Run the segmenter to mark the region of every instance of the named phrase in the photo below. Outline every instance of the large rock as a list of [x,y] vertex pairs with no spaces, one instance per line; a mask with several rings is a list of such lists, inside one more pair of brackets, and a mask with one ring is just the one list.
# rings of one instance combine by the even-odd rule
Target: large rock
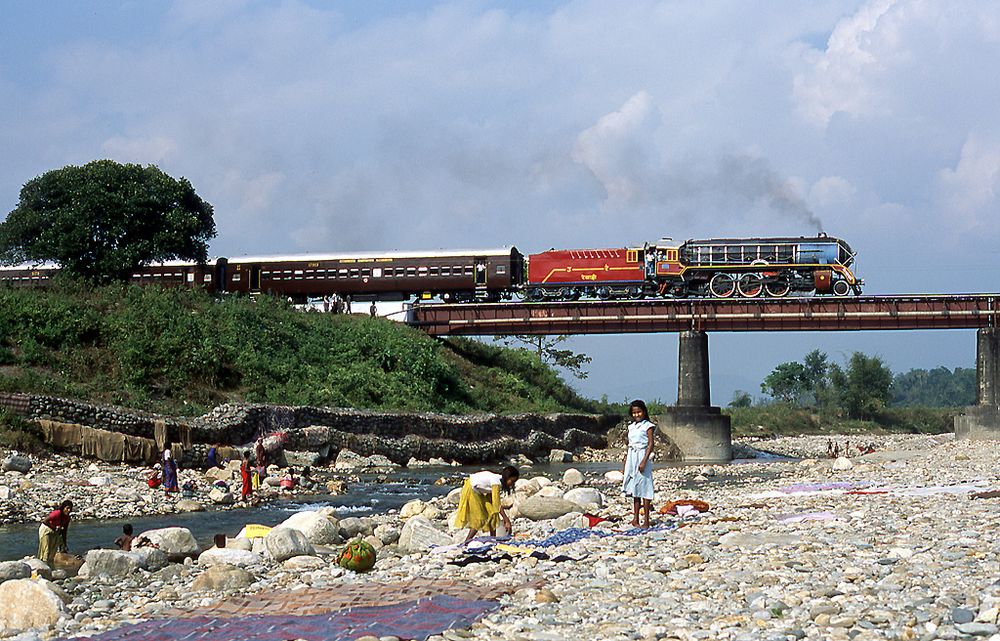
[[171,561],[181,561],[187,557],[197,557],[200,552],[200,547],[191,532],[187,528],[175,527],[168,527],[159,529],[149,530],[139,535],[139,537],[146,537],[155,544],[160,550],[164,552]]
[[422,514],[427,505],[424,501],[418,499],[407,502],[400,510],[399,515],[399,519],[405,519]]
[[276,527],[269,532],[264,541],[267,552],[274,560],[280,562],[296,556],[309,555],[315,555],[315,550],[304,534],[297,530],[283,527]]
[[320,557],[312,556],[298,556],[286,560],[281,566],[287,570],[300,572],[316,570],[327,566],[327,562]]
[[571,512],[580,512],[580,506],[566,499],[535,495],[526,499],[519,504],[519,515],[535,521],[552,519],[560,517]]
[[446,532],[435,527],[430,520],[422,516],[414,516],[407,520],[401,529],[398,544],[399,551],[403,554],[408,554],[426,550],[433,546],[440,546],[449,545],[453,542],[451,536]]
[[310,543],[318,545],[326,545],[340,543],[341,539],[338,531],[338,527],[325,516],[317,511],[303,511],[292,515],[278,526],[297,530],[307,537]]
[[535,495],[540,497],[557,498],[562,498],[565,491],[558,486],[553,484],[541,488]]
[[261,563],[264,559],[259,555],[247,550],[228,548],[211,548],[202,552],[198,559],[198,564],[203,566],[210,567],[218,565],[228,565],[238,567],[245,567]]
[[24,474],[28,473],[31,469],[32,465],[31,459],[25,456],[15,454],[6,458],[3,463],[3,471],[15,471]]
[[400,535],[400,529],[391,524],[381,524],[374,528],[373,535],[378,538],[382,545],[390,545],[398,542]]
[[515,491],[528,496],[535,494],[542,488],[534,479],[518,479],[515,483]]
[[605,473],[603,477],[606,481],[610,483],[617,484],[622,483],[624,479],[624,473],[620,470],[612,470]]
[[169,559],[166,553],[159,549],[147,546],[141,546],[143,547],[133,548],[130,554],[136,558],[142,568],[152,572],[158,571],[169,564]]
[[189,512],[199,512],[205,510],[204,506],[199,502],[193,499],[183,498],[178,501],[175,505],[176,511],[184,513]]
[[362,456],[349,450],[341,450],[338,454],[335,464],[335,469],[340,470],[359,469],[382,468],[395,468],[399,466],[383,455]]
[[845,457],[839,457],[833,461],[832,468],[835,470],[841,471],[853,469],[854,465],[851,460]]
[[599,491],[593,488],[575,488],[566,492],[563,496],[565,500],[570,501],[586,509],[592,506],[599,508],[603,506],[603,496]]
[[78,573],[82,576],[91,578],[101,576],[117,578],[132,576],[140,567],[139,559],[129,552],[119,550],[95,549],[87,553],[84,564]]
[[364,537],[373,534],[373,526],[370,518],[349,517],[339,520],[339,532],[342,537],[347,540],[357,537]]
[[229,482],[232,478],[232,473],[230,470],[221,468],[214,467],[209,469],[204,472],[205,479],[212,483],[219,480]]
[[570,468],[564,472],[562,481],[567,486],[572,487],[583,484],[584,480],[582,473],[578,470],[574,468]]
[[45,580],[19,579],[0,583],[0,635],[10,631],[34,628],[48,628],[55,625],[66,612],[64,599],[57,587]]
[[20,561],[8,561],[4,562],[0,562],[0,583],[11,580],[22,579],[30,577],[32,569],[26,562]]
[[551,449],[549,457],[549,463],[560,463],[571,462],[573,459],[573,454],[569,451],[558,449]]
[[244,569],[229,565],[218,565],[211,567],[193,581],[191,587],[192,591],[201,592],[205,591],[228,592],[242,590],[254,582],[255,577]]

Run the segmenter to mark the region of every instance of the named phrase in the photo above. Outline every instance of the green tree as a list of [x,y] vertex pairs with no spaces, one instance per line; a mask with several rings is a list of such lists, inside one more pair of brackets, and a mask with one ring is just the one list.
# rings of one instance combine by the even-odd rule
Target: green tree
[[860,352],[854,352],[848,362],[846,370],[833,363],[829,368],[831,385],[840,405],[850,417],[864,420],[873,418],[886,407],[891,396],[893,374],[879,356],[868,356]]
[[588,373],[583,367],[593,360],[588,355],[557,347],[562,343],[567,340],[569,336],[561,335],[557,336],[537,335],[513,335],[502,338],[505,344],[526,346],[535,353],[540,363],[546,363],[566,370],[575,377],[579,379],[587,379]]
[[47,172],[23,185],[17,206],[0,225],[0,262],[51,261],[57,263],[68,273],[98,282],[125,279],[136,267],[156,261],[175,259],[203,261],[207,258],[208,241],[216,235],[212,206],[201,199],[186,179],[174,179],[153,165],[120,164],[110,160],[97,160],[82,166],[69,166]]
[[743,390],[736,390],[733,395],[731,400],[728,405],[731,408],[747,408],[751,407],[753,401],[751,395],[747,392]]
[[803,374],[803,388],[813,395],[814,402],[818,405],[824,401],[828,387],[828,373],[829,365],[826,354],[817,349],[810,352],[804,357],[803,362],[804,367]]
[[976,404],[976,373],[974,368],[956,368],[953,372],[946,367],[938,367],[931,370],[915,369],[896,375],[893,382],[893,394],[892,405],[906,407],[920,406],[925,407],[958,407]]
[[806,369],[801,363],[795,362],[780,363],[766,378],[761,385],[761,392],[779,400],[790,403],[796,402],[807,389],[806,384]]

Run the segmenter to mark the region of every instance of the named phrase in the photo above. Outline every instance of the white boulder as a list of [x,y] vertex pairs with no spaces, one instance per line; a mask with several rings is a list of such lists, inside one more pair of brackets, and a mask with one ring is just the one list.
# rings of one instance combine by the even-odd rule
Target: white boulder
[[201,553],[198,559],[198,565],[209,567],[220,565],[228,565],[238,567],[245,567],[261,563],[263,559],[261,556],[250,551],[236,548],[215,548],[213,547]]
[[302,533],[312,544],[321,545],[335,544],[342,541],[338,531],[338,527],[325,516],[316,511],[302,511],[292,515],[278,526],[293,529]]
[[398,544],[399,551],[403,554],[408,554],[426,550],[433,546],[451,545],[452,537],[446,532],[435,527],[430,520],[422,516],[414,516],[407,520],[401,529]]
[[172,561],[181,561],[187,557],[197,557],[201,550],[195,538],[187,528],[177,527],[170,527],[145,531],[136,538],[146,537],[160,549]]
[[309,555],[315,555],[315,550],[304,534],[297,530],[283,527],[276,527],[270,531],[264,539],[264,542],[268,555],[276,561],[280,562],[296,556]]

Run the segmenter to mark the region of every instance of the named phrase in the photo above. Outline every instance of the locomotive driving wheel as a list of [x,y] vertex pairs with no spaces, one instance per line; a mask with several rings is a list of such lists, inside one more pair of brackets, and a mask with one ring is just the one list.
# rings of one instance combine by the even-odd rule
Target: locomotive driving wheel
[[727,298],[732,296],[736,290],[736,282],[734,278],[731,274],[723,273],[718,273],[713,276],[709,284],[709,290],[714,297],[721,298]]
[[737,288],[741,296],[748,298],[753,298],[759,296],[764,289],[762,281],[759,275],[752,273],[748,273],[740,276],[737,282]]
[[778,298],[788,295],[790,289],[790,285],[787,279],[782,277],[778,277],[771,282],[765,283],[765,290],[768,296]]

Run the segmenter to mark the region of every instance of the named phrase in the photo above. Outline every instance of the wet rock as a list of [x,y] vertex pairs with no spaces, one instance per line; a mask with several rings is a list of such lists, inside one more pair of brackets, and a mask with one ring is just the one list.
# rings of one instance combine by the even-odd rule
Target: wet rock
[[220,505],[232,505],[236,500],[234,495],[232,492],[226,491],[220,488],[213,488],[209,494],[209,499],[212,503]]

